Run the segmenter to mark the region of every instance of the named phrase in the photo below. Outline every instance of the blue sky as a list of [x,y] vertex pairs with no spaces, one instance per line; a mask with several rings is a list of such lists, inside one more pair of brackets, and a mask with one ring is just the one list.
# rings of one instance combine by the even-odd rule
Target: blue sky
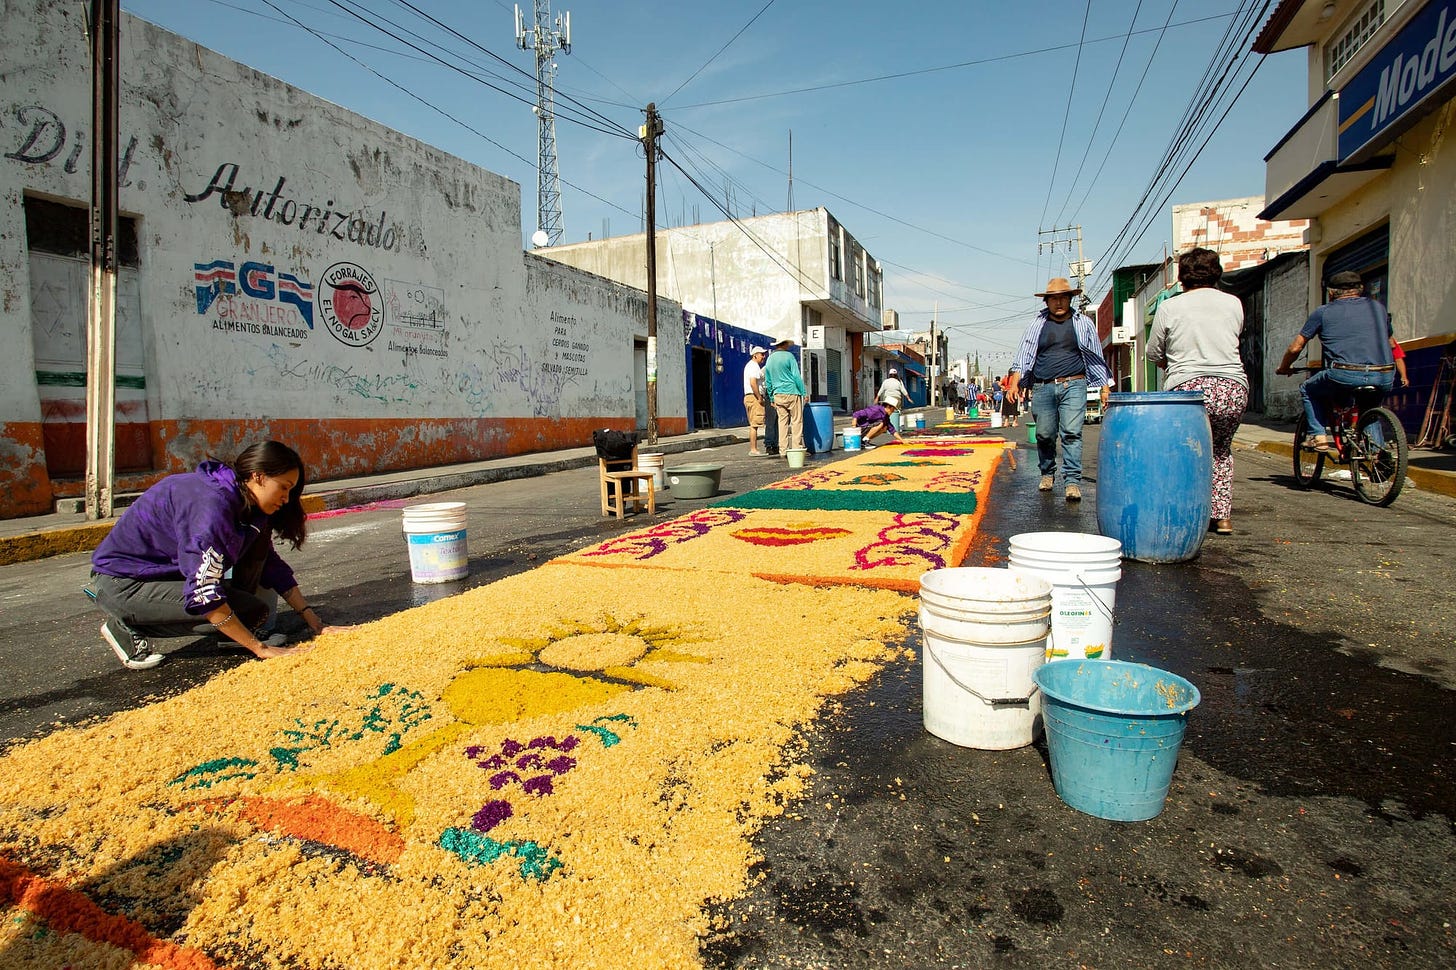
[[[1160,259],[1171,230],[1171,205],[1263,194],[1264,156],[1307,109],[1304,53],[1267,57],[1231,108],[1227,106],[1258,60],[1248,43],[1274,6],[1261,0],[1026,0],[930,0],[906,5],[824,0],[553,0],[552,10],[571,12],[572,52],[558,57],[558,149],[565,242],[640,231],[644,165],[637,143],[572,122],[598,112],[592,124],[635,132],[647,102],[656,101],[665,121],[664,151],[738,216],[788,208],[791,137],[794,208],[827,207],[885,268],[886,306],[899,310],[903,327],[923,330],[934,314],[951,335],[953,356],[980,354],[984,366],[1002,371],[1048,277],[1068,274],[1066,250],[1038,253],[1039,231],[1081,224],[1085,257],[1095,262],[1090,296],[1100,302],[1111,267]],[[359,65],[260,0],[123,0],[123,8],[223,54],[521,183],[524,244],[536,226],[536,122],[530,106],[426,57],[345,12],[349,6],[421,47],[442,44],[470,72],[533,100],[534,56],[515,47],[513,3],[492,0],[271,0],[275,5],[368,67]],[[1189,110],[1204,103],[1214,77],[1236,59],[1231,85],[1211,104],[1174,177],[1227,109],[1227,116],[1178,184],[1161,181],[1152,197],[1167,200],[1124,232]],[[719,221],[724,215],[671,164],[663,164],[658,205],[659,225]],[[410,4],[454,30],[443,30],[410,8]]]

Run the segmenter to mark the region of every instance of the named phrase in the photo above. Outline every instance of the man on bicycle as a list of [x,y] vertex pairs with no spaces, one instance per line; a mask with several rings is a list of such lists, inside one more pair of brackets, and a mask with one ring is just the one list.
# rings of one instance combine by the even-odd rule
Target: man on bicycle
[[1326,432],[1331,408],[1347,400],[1355,387],[1373,386],[1386,393],[1393,387],[1395,372],[1393,350],[1397,346],[1385,307],[1380,303],[1363,296],[1364,284],[1357,272],[1346,271],[1333,274],[1325,283],[1329,302],[1315,309],[1287,349],[1275,373],[1285,375],[1293,374],[1293,364],[1311,338],[1318,336],[1321,342],[1323,370],[1310,377],[1301,387],[1301,396],[1313,450],[1329,453],[1337,451]]

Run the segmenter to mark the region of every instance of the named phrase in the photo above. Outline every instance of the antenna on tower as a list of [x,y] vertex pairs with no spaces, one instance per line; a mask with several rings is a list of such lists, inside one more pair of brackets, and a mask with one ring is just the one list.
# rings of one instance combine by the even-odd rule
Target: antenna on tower
[[[534,0],[534,20],[530,29],[525,26],[519,4],[515,8],[516,43],[522,49],[535,51],[537,82],[537,102],[534,110],[538,118],[538,230],[532,237],[533,244],[553,246],[560,242],[563,234],[556,146],[554,100],[555,55],[557,50],[570,54],[570,13],[558,14],[553,28],[549,0]],[[544,243],[537,240],[544,235]]]

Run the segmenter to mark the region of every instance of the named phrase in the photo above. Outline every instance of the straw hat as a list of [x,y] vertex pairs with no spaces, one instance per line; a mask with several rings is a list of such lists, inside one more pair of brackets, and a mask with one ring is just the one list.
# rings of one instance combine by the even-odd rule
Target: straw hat
[[1069,279],[1060,277],[1049,280],[1046,291],[1034,294],[1037,298],[1043,298],[1052,295],[1065,295],[1076,296],[1083,292],[1081,288],[1073,287]]

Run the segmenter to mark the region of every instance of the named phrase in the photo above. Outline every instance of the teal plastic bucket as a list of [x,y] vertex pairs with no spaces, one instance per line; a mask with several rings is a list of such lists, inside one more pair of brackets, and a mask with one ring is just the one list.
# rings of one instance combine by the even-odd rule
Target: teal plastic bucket
[[1027,434],[1028,442],[1032,444],[1036,444],[1036,424],[1033,422],[1029,422],[1027,426]]
[[1119,821],[1141,821],[1156,817],[1163,810],[1189,713],[1201,701],[1198,689],[1188,680],[1158,668],[1123,661],[1069,660],[1043,665],[1033,675],[1042,696],[1043,723],[1055,790],[1068,806],[1095,817]]

